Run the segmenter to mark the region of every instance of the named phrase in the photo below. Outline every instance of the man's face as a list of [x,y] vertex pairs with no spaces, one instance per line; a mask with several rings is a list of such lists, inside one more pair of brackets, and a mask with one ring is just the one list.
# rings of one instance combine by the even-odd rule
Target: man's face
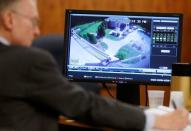
[[33,38],[40,34],[39,27],[38,28],[39,17],[36,4],[34,1],[35,0],[20,0],[16,6],[17,7],[13,7],[12,11],[13,17],[13,23],[11,35],[11,43],[13,43],[19,45],[28,47],[29,46],[32,44],[32,40],[35,39]]

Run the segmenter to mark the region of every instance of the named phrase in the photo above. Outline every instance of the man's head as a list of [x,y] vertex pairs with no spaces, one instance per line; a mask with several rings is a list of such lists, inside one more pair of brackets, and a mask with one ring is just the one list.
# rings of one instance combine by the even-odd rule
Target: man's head
[[0,0],[0,36],[2,36],[4,37],[11,43],[23,46],[30,46],[34,37],[36,37],[40,33],[38,25],[39,19],[39,17],[37,9],[36,0]]

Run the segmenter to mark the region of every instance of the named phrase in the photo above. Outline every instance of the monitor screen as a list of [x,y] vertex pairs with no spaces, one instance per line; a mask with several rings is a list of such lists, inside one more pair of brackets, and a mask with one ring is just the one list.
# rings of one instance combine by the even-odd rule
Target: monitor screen
[[112,82],[115,83],[126,83],[131,82],[147,84],[159,84],[166,85],[170,84],[171,76],[172,63],[179,62],[180,59],[182,26],[182,14],[172,13],[125,12],[113,11],[79,10],[66,10],[65,28],[64,59],[64,74],[69,80],[76,81]]

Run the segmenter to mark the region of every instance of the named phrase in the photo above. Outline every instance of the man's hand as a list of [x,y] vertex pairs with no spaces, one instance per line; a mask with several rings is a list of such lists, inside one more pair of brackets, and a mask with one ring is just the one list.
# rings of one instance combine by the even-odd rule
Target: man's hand
[[156,116],[156,120],[154,126],[154,128],[161,129],[179,130],[184,129],[189,123],[189,112],[187,110],[183,109],[176,109],[175,111],[162,115],[158,115]]

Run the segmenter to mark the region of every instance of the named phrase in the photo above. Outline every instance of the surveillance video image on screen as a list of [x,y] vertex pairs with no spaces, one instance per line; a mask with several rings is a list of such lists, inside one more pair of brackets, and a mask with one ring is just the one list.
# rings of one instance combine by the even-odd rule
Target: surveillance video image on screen
[[69,63],[70,65],[87,66],[96,66],[113,67],[144,68],[148,68],[150,63],[151,41],[151,20],[144,18],[136,18],[124,16],[91,16],[85,17],[87,16],[72,16],[71,26],[72,26],[71,30],[70,49],[70,58]]

